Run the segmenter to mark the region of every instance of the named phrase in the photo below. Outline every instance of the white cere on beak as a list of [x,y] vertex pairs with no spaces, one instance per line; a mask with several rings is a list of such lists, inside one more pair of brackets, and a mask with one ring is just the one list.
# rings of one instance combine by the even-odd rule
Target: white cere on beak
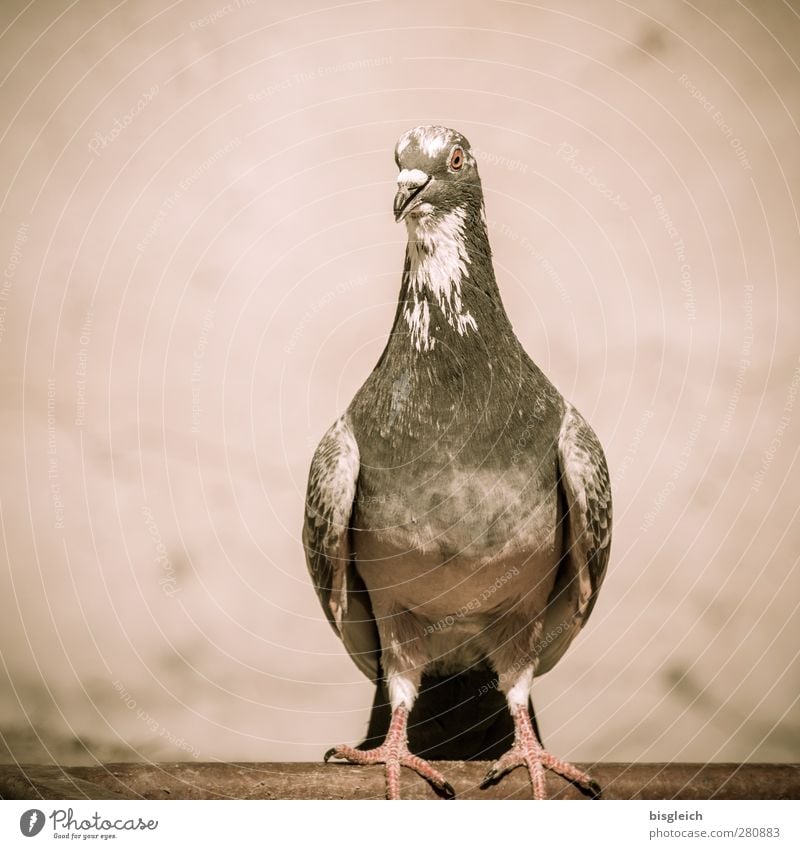
[[400,188],[414,188],[422,186],[428,179],[428,175],[423,171],[419,169],[403,169],[399,174],[397,178],[397,183]]

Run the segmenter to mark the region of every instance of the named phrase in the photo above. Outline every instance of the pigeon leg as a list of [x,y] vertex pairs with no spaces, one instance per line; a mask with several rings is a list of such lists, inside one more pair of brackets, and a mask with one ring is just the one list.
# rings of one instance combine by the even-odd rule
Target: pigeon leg
[[385,764],[387,798],[391,800],[400,799],[400,768],[405,767],[413,770],[428,781],[438,794],[446,798],[454,798],[455,792],[444,776],[426,761],[412,754],[408,749],[407,734],[408,710],[404,704],[400,704],[393,711],[389,730],[383,744],[374,749],[364,751],[345,745],[336,746],[328,751],[323,758],[326,762],[332,757],[348,760],[352,763],[362,765]]
[[511,749],[507,752],[494,764],[485,777],[481,785],[482,790],[496,782],[517,767],[524,766],[528,769],[535,799],[547,799],[545,768],[553,771],[587,791],[596,797],[600,795],[601,788],[589,775],[567,762],[556,758],[544,749],[533,728],[527,706],[522,703],[510,706],[515,728],[515,739]]

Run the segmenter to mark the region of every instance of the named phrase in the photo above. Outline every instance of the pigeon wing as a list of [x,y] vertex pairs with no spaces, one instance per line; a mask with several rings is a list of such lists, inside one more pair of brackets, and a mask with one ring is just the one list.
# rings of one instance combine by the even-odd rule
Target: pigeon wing
[[541,674],[555,665],[589,617],[605,574],[610,552],[612,524],[612,505],[610,479],[605,457],[597,436],[579,413],[567,405],[559,435],[558,448],[560,500],[564,507],[564,549],[554,589],[548,602],[543,639],[544,646],[539,656],[537,673]]
[[368,594],[353,562],[350,527],[360,468],[359,447],[346,418],[342,415],[331,427],[323,437],[313,457],[309,474],[303,532],[303,540],[308,568],[322,607],[331,624],[360,670],[374,681],[379,677],[380,642]]

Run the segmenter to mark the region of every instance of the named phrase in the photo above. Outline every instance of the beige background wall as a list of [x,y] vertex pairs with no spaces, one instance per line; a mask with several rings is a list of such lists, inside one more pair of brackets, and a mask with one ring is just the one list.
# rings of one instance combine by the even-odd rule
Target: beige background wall
[[391,220],[395,139],[417,123],[440,122],[461,129],[479,152],[496,267],[507,309],[527,350],[594,424],[607,448],[615,486],[616,528],[610,574],[590,625],[565,658],[534,690],[545,738],[557,754],[581,760],[788,760],[800,757],[798,695],[800,348],[798,344],[800,8],[796,2],[413,2],[83,2],[4,0],[0,13],[0,380],[2,384],[0,507],[0,758],[73,762],[128,758],[310,759],[363,731],[370,691],[326,624],[306,574],[299,537],[306,470],[316,441],[368,374],[391,326],[406,233]]

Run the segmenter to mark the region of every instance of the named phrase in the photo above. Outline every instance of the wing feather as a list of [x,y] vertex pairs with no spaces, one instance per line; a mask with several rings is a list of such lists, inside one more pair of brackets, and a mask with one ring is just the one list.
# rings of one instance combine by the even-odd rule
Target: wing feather
[[360,469],[360,456],[357,443],[345,416],[341,416],[323,437],[313,457],[309,474],[303,532],[303,540],[308,568],[322,607],[331,624],[360,670],[373,680],[378,677],[379,638],[368,594],[356,569],[352,556],[350,525]]
[[565,509],[564,551],[554,589],[549,601],[545,622],[545,647],[539,657],[538,674],[552,668],[584,625],[592,610],[605,575],[610,553],[612,526],[612,504],[610,480],[605,456],[597,436],[579,413],[572,406],[567,406],[562,423],[558,444],[560,492]]

